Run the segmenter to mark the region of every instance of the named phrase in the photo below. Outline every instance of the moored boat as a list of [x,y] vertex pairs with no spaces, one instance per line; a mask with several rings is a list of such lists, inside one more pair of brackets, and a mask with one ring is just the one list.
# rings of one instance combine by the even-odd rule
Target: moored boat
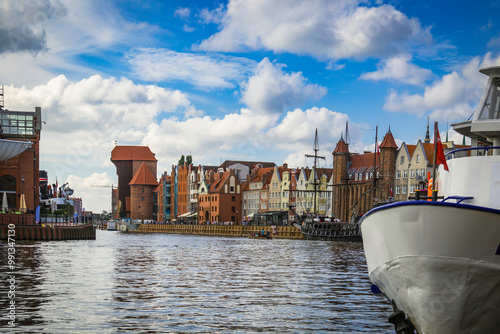
[[451,159],[446,161],[449,171],[440,166],[437,177],[437,201],[410,201],[393,203],[372,209],[361,220],[361,230],[370,279],[393,303],[396,309],[405,313],[397,325],[398,333],[413,333],[413,329],[420,333],[496,333],[500,327],[498,312],[500,305],[500,67],[481,69],[480,71],[490,77],[485,92],[472,120],[452,125],[455,131],[471,138],[471,146],[466,156],[454,159],[455,151],[449,153]]

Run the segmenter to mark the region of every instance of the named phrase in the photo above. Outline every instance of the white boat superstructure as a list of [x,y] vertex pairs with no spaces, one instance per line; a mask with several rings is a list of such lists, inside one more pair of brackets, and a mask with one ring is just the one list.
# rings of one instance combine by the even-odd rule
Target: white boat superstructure
[[[473,146],[464,157],[447,160],[449,171],[440,166],[437,178],[439,201],[410,201],[393,203],[375,208],[366,214],[360,223],[370,279],[407,316],[418,333],[497,333],[500,329],[500,124],[500,67],[480,70],[490,77],[485,92],[472,120],[452,125],[456,131],[471,138]],[[410,328],[400,333],[414,333]]]

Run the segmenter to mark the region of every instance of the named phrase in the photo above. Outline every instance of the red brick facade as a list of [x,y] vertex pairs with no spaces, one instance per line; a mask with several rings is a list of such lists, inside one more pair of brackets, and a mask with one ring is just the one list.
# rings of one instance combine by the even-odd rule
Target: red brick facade
[[395,162],[397,154],[397,147],[390,129],[385,136],[380,146],[380,154],[373,153],[357,154],[353,154],[349,153],[347,145],[341,137],[333,154],[334,163],[333,166],[333,173],[332,212],[334,216],[342,221],[350,221],[370,210],[373,206],[374,202],[380,201],[384,201],[390,196],[390,189],[394,186],[395,170]]
[[[132,209],[134,209],[134,219],[153,219],[152,215],[153,201],[153,191],[147,191],[148,195],[148,199],[142,200],[142,188],[134,193],[134,198],[132,194],[130,183],[140,169],[143,163],[156,180],[157,164],[157,160],[154,155],[147,146],[115,146],[111,153],[111,160],[116,167],[118,178],[118,198],[117,203],[119,216],[132,218]],[[139,205],[142,207],[151,201],[151,214],[146,216],[146,211],[140,210]]]

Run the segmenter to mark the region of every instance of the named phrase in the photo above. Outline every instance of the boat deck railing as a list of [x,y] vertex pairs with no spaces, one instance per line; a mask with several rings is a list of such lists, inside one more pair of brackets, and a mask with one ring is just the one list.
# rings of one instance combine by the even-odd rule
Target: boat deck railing
[[449,152],[445,153],[445,156],[447,156],[451,155],[453,159],[454,157],[455,159],[455,154],[459,152],[472,151],[484,151],[485,155],[487,154],[488,150],[495,149],[500,149],[500,146],[486,146],[482,147],[478,147],[462,148],[456,149]]

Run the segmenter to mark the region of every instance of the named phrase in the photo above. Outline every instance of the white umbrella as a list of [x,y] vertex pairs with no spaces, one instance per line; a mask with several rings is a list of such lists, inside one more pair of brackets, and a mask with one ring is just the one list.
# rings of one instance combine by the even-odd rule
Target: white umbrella
[[8,207],[7,194],[5,191],[3,194],[2,206],[2,210],[4,211],[7,211]]

